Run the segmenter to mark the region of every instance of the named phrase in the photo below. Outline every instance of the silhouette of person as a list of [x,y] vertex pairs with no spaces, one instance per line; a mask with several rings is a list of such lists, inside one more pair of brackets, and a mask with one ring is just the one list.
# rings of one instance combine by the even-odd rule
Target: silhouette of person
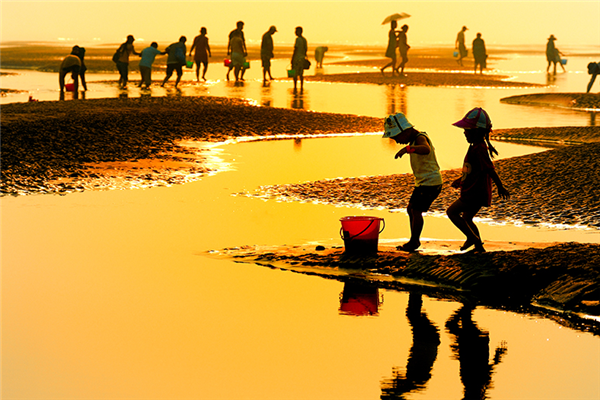
[[590,62],[587,67],[588,69],[588,74],[590,74],[591,78],[587,86],[586,94],[587,93],[589,93],[595,81],[598,74],[600,74],[600,63]]
[[381,69],[382,74],[384,74],[384,70],[389,67],[392,67],[392,77],[395,73],[396,69],[396,49],[398,46],[398,32],[396,31],[397,25],[397,20],[392,20],[390,24],[390,30],[388,33],[388,43],[385,55],[388,59],[389,57],[391,61],[383,67]]
[[119,49],[120,53],[119,59],[117,60],[116,65],[120,75],[119,85],[123,89],[127,87],[128,80],[129,60],[130,54],[139,55],[135,50],[133,44],[135,40],[134,35],[128,35],[126,41],[121,45]]
[[[241,38],[243,50],[243,56],[245,57],[247,56],[247,52],[245,38],[243,31],[244,25],[244,21],[238,21],[236,24],[236,29],[230,32],[228,38],[228,42],[227,55],[232,55],[231,42],[232,38],[238,34]],[[229,80],[230,72],[234,67],[232,62],[229,66],[226,77],[227,80]]]
[[202,80],[206,81],[205,75],[208,67],[209,61],[208,57],[212,57],[208,37],[206,36],[207,32],[207,28],[203,26],[200,30],[200,34],[194,38],[194,41],[189,54],[191,57],[194,50],[196,50],[194,54],[194,59],[196,66],[196,77],[199,82],[199,76],[201,65],[203,66]]
[[404,70],[405,66],[408,61],[407,53],[410,48],[407,41],[407,32],[409,28],[406,24],[401,27],[401,30],[398,35],[398,46],[400,54],[402,60],[400,64],[396,69],[397,73],[399,69],[399,76],[404,77]]
[[566,72],[566,69],[563,63],[562,62],[562,57],[560,57],[565,55],[557,48],[555,48],[555,55],[556,63],[562,67],[563,72]]
[[547,69],[547,73],[549,73],[551,65],[553,65],[553,74],[556,74],[556,64],[560,61],[559,57],[557,61],[557,54],[555,44],[555,40],[558,40],[553,36],[555,35],[550,35],[547,42],[546,49],[546,56],[548,64]]
[[231,65],[234,69],[234,74],[236,82],[244,81],[244,75],[246,68],[245,69],[246,57],[245,59],[246,54],[244,45],[241,34],[241,31],[238,31],[233,34],[230,41],[231,53]]
[[487,59],[488,55],[487,54],[484,40],[481,38],[482,34],[477,32],[477,37],[473,40],[472,47],[473,56],[475,61],[474,64],[474,72],[477,73],[477,68],[479,65],[480,73],[481,75],[483,70],[487,67]]
[[59,68],[59,85],[61,94],[64,93],[65,83],[65,76],[69,73],[71,73],[71,76],[74,81],[74,93],[77,93],[78,89],[79,76],[81,67],[81,60],[79,56],[80,52],[80,47],[76,45],[77,46],[73,46],[71,53],[64,58]]
[[84,91],[87,91],[87,86],[85,77],[85,73],[87,69],[87,68],[84,61],[86,50],[83,46],[79,48],[79,53],[78,55],[81,61],[81,67],[79,73],[79,75]]
[[307,54],[308,48],[307,40],[302,36],[303,31],[303,27],[296,27],[295,30],[296,38],[294,46],[294,49],[291,61],[292,67],[295,71],[293,78],[294,84],[294,90],[298,89],[297,88],[297,83],[299,77],[300,81],[301,90],[303,90],[304,74],[304,62],[306,58]]
[[492,363],[489,362],[490,349],[489,348],[489,333],[478,328],[476,324],[472,319],[472,313],[475,307],[463,305],[449,319],[446,323],[446,328],[449,333],[455,337],[454,342],[451,346],[460,364],[460,375],[464,388],[464,395],[463,399],[486,399],[486,392],[492,386],[491,381],[494,367],[500,363],[504,355],[507,351],[506,343],[502,342],[495,350],[494,358]]
[[399,368],[394,368],[393,374],[393,378],[383,380],[381,384],[382,388],[381,399],[403,399],[404,395],[410,392],[417,392],[423,390],[426,384],[431,378],[431,371],[437,357],[440,340],[439,330],[429,319],[424,311],[422,311],[422,298],[420,294],[410,293],[406,312],[406,316],[411,326],[412,332],[413,344],[410,350],[409,357],[406,366],[406,371],[403,375]]
[[152,66],[157,55],[163,55],[168,53],[159,51],[157,42],[152,42],[150,46],[141,51],[140,55],[141,59],[139,63],[139,67],[141,76],[141,80],[139,86],[140,88],[145,84],[146,88],[150,88],[152,81],[151,74],[152,70]]
[[463,26],[461,30],[458,34],[455,43],[455,48],[458,49],[459,57],[457,61],[457,63],[461,66],[463,66],[463,61],[462,63],[463,58],[467,57],[468,53],[468,52],[465,45],[465,32],[469,29],[465,26]]
[[316,67],[318,68],[322,68],[323,66],[323,61],[325,53],[325,52],[329,51],[327,46],[320,46],[315,49],[315,59],[317,64]]
[[166,75],[161,85],[163,87],[172,75],[174,71],[178,74],[176,79],[175,86],[176,89],[182,77],[183,73],[182,67],[186,64],[186,53],[187,53],[185,44],[187,40],[186,36],[181,36],[178,42],[173,43],[168,46],[165,51],[168,54]]
[[272,36],[277,30],[275,26],[271,26],[268,31],[263,34],[261,44],[261,60],[263,71],[263,81],[267,80],[266,76],[269,75],[269,80],[273,80],[271,73],[271,59],[274,58],[274,47],[273,40]]
[[405,154],[409,155],[411,166],[415,180],[415,186],[407,207],[410,224],[411,234],[410,241],[397,247],[398,250],[413,252],[421,246],[420,237],[424,224],[423,213],[427,212],[441,192],[443,182],[432,141],[426,133],[416,130],[403,113],[397,113],[386,118],[384,125],[384,133],[383,138],[390,138],[400,144],[407,144],[395,154],[395,159],[402,158]]

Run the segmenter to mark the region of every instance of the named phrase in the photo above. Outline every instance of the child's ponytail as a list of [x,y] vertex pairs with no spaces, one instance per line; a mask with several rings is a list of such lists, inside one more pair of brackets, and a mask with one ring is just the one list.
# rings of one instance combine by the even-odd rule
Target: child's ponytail
[[496,156],[494,155],[498,155],[498,151],[495,148],[491,143],[489,138],[489,134],[491,131],[491,129],[485,133],[484,137],[487,144],[488,150],[492,159]]

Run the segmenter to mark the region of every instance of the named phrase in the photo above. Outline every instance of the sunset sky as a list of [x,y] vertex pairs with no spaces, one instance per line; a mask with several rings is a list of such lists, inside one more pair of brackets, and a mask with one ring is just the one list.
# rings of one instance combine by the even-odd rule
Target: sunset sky
[[248,43],[259,43],[262,35],[271,25],[276,25],[279,31],[274,37],[276,43],[293,43],[295,26],[302,26],[309,43],[385,45],[389,25],[381,25],[384,17],[397,12],[406,12],[412,16],[401,22],[409,25],[409,43],[416,45],[453,45],[457,33],[464,24],[468,27],[467,42],[472,40],[477,32],[481,32],[488,45],[544,44],[551,33],[558,37],[557,46],[600,45],[600,0],[578,1],[393,1],[86,1],[9,1],[1,0],[2,43],[13,41],[55,41],[78,42],[83,44],[120,42],[130,33],[139,40],[165,42],[176,41],[181,34],[193,38],[202,26],[207,27],[210,43],[223,44],[238,20],[244,20],[246,37]]

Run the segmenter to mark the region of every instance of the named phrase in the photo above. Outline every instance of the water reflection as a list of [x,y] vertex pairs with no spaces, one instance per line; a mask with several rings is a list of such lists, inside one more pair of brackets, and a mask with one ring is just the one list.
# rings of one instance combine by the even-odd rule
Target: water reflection
[[364,282],[355,282],[347,281],[344,285],[343,291],[340,296],[340,305],[339,312],[341,315],[360,316],[377,316],[379,313],[379,307],[383,302],[382,298],[380,301],[379,289],[375,286]]
[[261,100],[260,104],[263,106],[267,107],[271,107],[273,103],[273,95],[271,87],[271,83],[272,82],[264,80],[262,85],[261,94]]
[[381,386],[382,390],[381,399],[406,399],[405,395],[411,392],[419,392],[424,390],[428,381],[430,380],[432,367],[437,357],[440,340],[440,336],[438,328],[430,321],[427,315],[422,309],[422,295],[415,293],[410,293],[406,312],[406,316],[411,326],[413,343],[411,348],[405,370],[398,367],[393,367],[393,377],[385,379],[381,382]]
[[401,112],[407,115],[407,97],[406,93],[407,87],[403,85],[392,84],[387,86],[388,115],[392,115]]
[[303,89],[298,90],[296,89],[289,89],[290,99],[290,103],[289,107],[293,109],[298,109],[305,110],[309,108],[308,101],[304,101],[308,99],[308,92]]
[[464,399],[487,399],[487,390],[492,387],[492,376],[495,366],[500,363],[507,350],[506,343],[502,342],[495,350],[493,362],[489,363],[489,333],[480,329],[472,319],[473,306],[464,305],[449,318],[446,324],[446,328],[449,333],[454,336],[454,342],[451,346],[460,364],[460,375],[464,388]]

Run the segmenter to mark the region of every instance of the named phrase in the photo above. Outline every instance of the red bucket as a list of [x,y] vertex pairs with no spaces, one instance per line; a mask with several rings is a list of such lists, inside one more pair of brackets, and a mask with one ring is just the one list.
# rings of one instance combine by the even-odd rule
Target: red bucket
[[231,64],[231,60],[226,58],[225,60],[224,58],[224,65],[225,67],[229,67]]
[[74,90],[74,83],[69,83],[65,84],[65,87],[66,91],[71,92],[75,91]]
[[346,253],[357,254],[362,254],[377,253],[378,249],[378,237],[385,227],[385,223],[383,218],[364,216],[348,216],[340,219],[342,226],[340,234],[344,242]]

